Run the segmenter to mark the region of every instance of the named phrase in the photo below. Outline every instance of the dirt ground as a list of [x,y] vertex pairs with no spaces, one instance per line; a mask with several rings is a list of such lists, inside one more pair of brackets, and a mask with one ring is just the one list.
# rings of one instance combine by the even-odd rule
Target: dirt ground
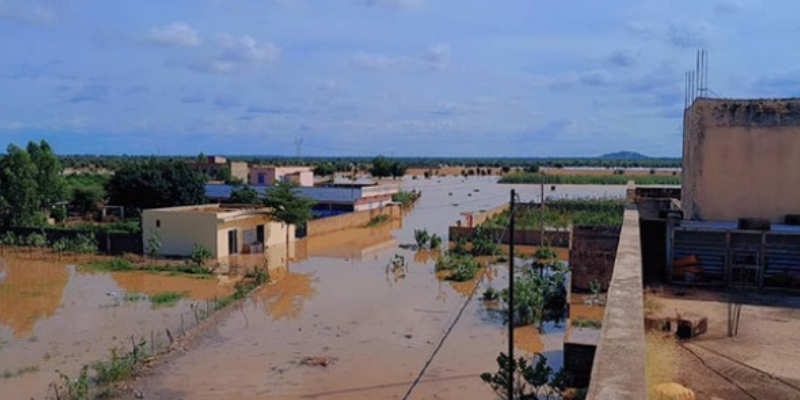
[[698,400],[779,399],[800,399],[800,329],[800,297],[772,294],[749,294],[742,305],[738,336],[728,337],[728,293],[719,291],[670,287],[666,288],[650,289],[647,295],[649,308],[659,308],[661,313],[691,313],[708,317],[708,332],[694,339],[675,344],[673,349],[652,365],[648,364],[648,369],[661,368],[673,362],[676,366],[672,380],[694,390]]

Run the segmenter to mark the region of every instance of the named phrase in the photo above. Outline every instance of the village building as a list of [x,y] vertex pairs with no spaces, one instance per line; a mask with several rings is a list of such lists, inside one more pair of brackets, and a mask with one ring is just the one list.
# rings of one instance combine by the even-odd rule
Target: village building
[[295,241],[295,227],[270,219],[267,208],[259,207],[245,207],[211,204],[207,205],[176,207],[144,210],[142,215],[143,239],[145,244],[154,236],[159,238],[161,243],[160,256],[186,257],[191,255],[197,245],[202,246],[211,252],[213,258],[218,260],[231,256],[263,253],[272,246],[286,246],[287,237],[289,241]]

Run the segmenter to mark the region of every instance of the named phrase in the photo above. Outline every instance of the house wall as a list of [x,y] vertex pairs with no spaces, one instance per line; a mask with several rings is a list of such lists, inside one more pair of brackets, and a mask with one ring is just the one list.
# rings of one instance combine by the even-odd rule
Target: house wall
[[[212,252],[214,257],[219,257],[216,232],[217,220],[216,213],[180,212],[180,208],[170,209],[144,210],[142,215],[143,237],[146,252],[148,237],[157,231],[161,239],[161,250],[160,255],[167,256],[188,256],[192,253],[195,244],[200,244]],[[160,220],[160,227],[156,224]]]
[[699,99],[685,112],[684,131],[683,205],[687,220],[731,221],[743,217],[768,219],[774,222],[783,222],[786,214],[800,214],[800,165],[800,99],[784,100],[727,100]]
[[[314,180],[313,173],[309,167],[260,167],[256,166],[249,169],[249,181],[251,185],[271,185],[276,181],[282,180],[285,176],[292,181],[297,183],[301,186],[309,187],[314,186]],[[263,173],[263,182],[258,178]]]
[[383,208],[372,210],[350,213],[337,216],[308,221],[307,226],[307,236],[311,237],[325,234],[338,232],[345,229],[352,228],[364,227],[374,218],[380,215],[387,215],[392,219],[401,219],[402,217],[400,205],[392,205]]
[[248,181],[249,167],[246,162],[230,162],[231,177],[236,179],[240,179],[243,181]]

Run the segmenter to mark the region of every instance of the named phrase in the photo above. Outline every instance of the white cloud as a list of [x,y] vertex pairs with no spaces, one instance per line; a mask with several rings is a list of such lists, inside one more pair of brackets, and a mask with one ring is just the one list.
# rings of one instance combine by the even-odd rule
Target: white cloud
[[450,52],[449,47],[443,44],[438,44],[428,49],[421,57],[421,60],[433,69],[440,70],[447,68],[450,61]]
[[151,28],[147,38],[151,41],[165,46],[188,47],[195,47],[201,44],[200,38],[197,31],[189,25],[183,22],[175,22],[171,24],[163,27],[157,27]]
[[227,34],[217,35],[217,40],[220,52],[217,60],[224,63],[241,64],[256,62],[277,60],[280,56],[280,48],[271,43],[258,43],[253,37],[245,35],[246,36],[236,37]]
[[279,47],[271,43],[265,42],[260,43],[251,36],[236,37],[228,34],[221,34],[216,36],[215,51],[205,57],[171,58],[165,62],[165,66],[186,68],[196,72],[219,74],[233,74],[250,70],[263,63],[274,61],[280,58],[281,51]]

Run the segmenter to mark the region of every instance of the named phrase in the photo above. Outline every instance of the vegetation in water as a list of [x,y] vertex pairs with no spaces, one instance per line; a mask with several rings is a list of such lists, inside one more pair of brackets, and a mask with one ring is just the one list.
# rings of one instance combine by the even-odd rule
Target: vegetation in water
[[638,185],[681,185],[681,179],[679,175],[671,176],[649,175],[625,175],[621,174],[607,175],[554,175],[537,173],[521,172],[516,172],[504,175],[500,178],[499,183],[504,184],[564,184],[587,185],[626,185],[629,181],[633,181]]
[[[506,353],[500,353],[497,359],[498,371],[494,373],[486,372],[480,376],[481,380],[490,385],[500,399],[507,400],[534,400],[556,398],[563,398],[570,383],[569,375],[562,368],[556,371],[547,365],[547,357],[541,354],[536,354],[531,362],[521,356],[518,360],[512,360]],[[509,399],[507,389],[512,381],[514,386],[513,397]]]
[[207,277],[211,275],[213,270],[207,267],[184,263],[164,264],[152,265],[154,264],[138,264],[124,258],[117,258],[97,260],[81,265],[81,269],[99,272],[113,272],[140,271],[176,274],[176,273],[196,276],[201,277]]
[[480,263],[469,255],[457,254],[451,252],[438,258],[435,265],[436,271],[448,271],[445,279],[460,282],[467,281],[474,278],[481,267]]
[[165,291],[154,294],[150,296],[150,300],[154,308],[163,307],[169,307],[173,306],[187,294],[185,293],[169,291]]
[[[514,306],[513,310],[514,324],[519,326],[530,325],[540,325],[545,322],[553,321],[558,322],[563,320],[567,305],[566,277],[567,269],[562,265],[557,263],[538,270],[531,268],[524,269],[521,276],[516,279],[514,285]],[[504,307],[501,311],[504,316],[508,316],[509,302],[508,288],[501,289],[500,296]]]
[[421,196],[421,192],[415,191],[401,191],[392,195],[392,201],[399,203],[404,207],[408,207],[414,204]]
[[198,267],[203,267],[207,261],[213,258],[213,254],[207,248],[195,242],[190,258],[191,263]]
[[414,231],[414,236],[416,243],[419,248],[425,248],[428,246],[428,242],[430,238],[428,231],[424,229],[420,230],[416,229]]
[[571,321],[571,325],[575,327],[584,328],[600,329],[602,326],[602,321],[597,319],[587,318],[579,318]]

